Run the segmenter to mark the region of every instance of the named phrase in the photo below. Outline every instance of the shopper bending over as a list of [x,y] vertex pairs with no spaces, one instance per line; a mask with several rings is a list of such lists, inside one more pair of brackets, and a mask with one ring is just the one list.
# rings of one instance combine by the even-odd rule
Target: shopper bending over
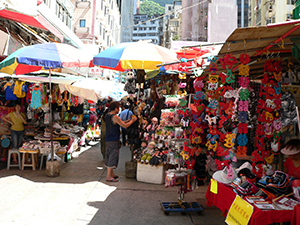
[[[12,148],[15,149],[20,149],[18,148],[22,145],[22,141],[24,134],[24,124],[27,124],[25,117],[25,114],[20,112],[21,108],[21,105],[17,103],[15,106],[15,111],[8,114],[2,117],[2,120],[11,124],[11,128]],[[17,154],[15,153],[13,153],[13,161],[16,165],[18,163],[17,158]]]
[[114,174],[113,169],[117,168],[119,159],[119,149],[121,146],[119,139],[120,139],[120,126],[124,128],[128,128],[131,124],[137,120],[136,116],[133,115],[130,120],[129,119],[126,123],[121,120],[117,115],[119,112],[120,106],[121,106],[119,102],[115,101],[110,103],[109,107],[110,111],[105,117],[106,133],[106,139],[105,137],[106,143],[105,164],[107,168],[107,174],[106,181],[111,182],[117,182],[118,180],[118,176]]

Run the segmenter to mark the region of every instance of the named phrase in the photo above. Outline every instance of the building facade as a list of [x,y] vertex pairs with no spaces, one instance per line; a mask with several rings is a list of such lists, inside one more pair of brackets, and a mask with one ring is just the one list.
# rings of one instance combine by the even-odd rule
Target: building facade
[[121,34],[120,42],[131,42],[132,40],[133,30],[134,20],[133,15],[136,14],[136,7],[135,9],[136,4],[136,0],[124,0],[122,1],[121,2],[121,26],[121,31],[120,36]]
[[120,43],[120,22],[121,24],[120,8],[115,0],[102,0],[98,1],[94,0],[72,0],[74,7],[73,28],[74,33],[80,38],[88,49],[94,54],[96,54],[103,50],[108,48],[116,44]]
[[249,3],[248,5],[249,0],[236,0],[236,3],[238,7],[238,27],[248,27],[248,23],[249,19],[248,15],[249,13]]
[[159,15],[149,17],[145,14],[135,14],[134,17],[134,21],[133,34],[132,41],[148,41],[153,44],[162,45],[163,39],[163,17]]
[[193,41],[216,42],[225,41],[230,34],[237,26],[237,6],[235,0],[210,0],[206,1],[194,0],[182,0],[182,14],[181,37],[183,41]]
[[295,7],[294,5],[296,1],[297,0],[249,0],[249,26],[259,26],[266,25],[270,23],[272,23],[283,22],[287,20],[292,19],[293,10]]
[[172,40],[181,40],[181,24],[182,2],[180,1],[174,1],[174,3],[172,4],[166,4],[165,7],[165,15],[163,18],[163,46],[169,48]]

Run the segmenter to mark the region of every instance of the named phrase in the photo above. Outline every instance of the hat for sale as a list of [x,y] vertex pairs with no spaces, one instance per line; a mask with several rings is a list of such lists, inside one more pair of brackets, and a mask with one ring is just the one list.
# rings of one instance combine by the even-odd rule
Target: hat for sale
[[229,168],[226,167],[225,166],[223,170],[219,170],[214,173],[212,177],[213,177],[213,179],[225,184],[229,184],[234,180],[236,179],[237,175],[236,171],[233,169],[231,165],[230,164]]
[[148,143],[150,144],[148,145],[154,145],[155,147],[156,143],[153,141],[152,141]]
[[242,170],[245,169],[250,169],[248,170],[252,171],[252,167],[253,168],[251,164],[248,162],[244,162],[246,163],[243,163],[240,167],[236,169],[237,174],[238,173]]
[[153,116],[152,121],[156,121],[157,123],[158,120],[155,116],[154,118]]
[[300,152],[300,148],[299,150],[296,146],[288,146],[284,147],[282,150],[281,148],[281,153],[285,155],[294,155],[299,153]]

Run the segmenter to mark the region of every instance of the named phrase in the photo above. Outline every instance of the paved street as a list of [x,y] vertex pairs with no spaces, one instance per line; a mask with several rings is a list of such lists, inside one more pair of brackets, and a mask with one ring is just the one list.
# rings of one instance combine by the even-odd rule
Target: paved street
[[16,168],[12,168],[8,171],[5,169],[0,170],[0,191],[1,195],[0,216],[0,224],[8,225],[11,224],[23,225],[48,224],[54,225],[76,224],[80,225],[89,224],[127,225],[136,224],[184,224],[223,225],[225,219],[222,215],[220,210],[214,207],[209,208],[205,204],[205,193],[208,185],[201,186],[196,190],[185,195],[187,201],[198,202],[204,207],[204,211],[200,216],[196,213],[189,213],[185,215],[178,213],[172,213],[165,215],[161,209],[160,202],[176,201],[178,196],[176,187],[165,188],[164,185],[151,184],[139,182],[134,179],[129,179],[125,177],[125,161],[130,161],[130,151],[128,146],[122,147],[120,151],[120,161],[119,168],[114,172],[120,176],[118,183],[110,183],[105,181],[105,176],[106,172],[98,143],[93,146],[82,148],[80,152],[75,152],[74,157],[71,161],[62,165],[60,176],[56,177],[47,177],[45,168],[41,171],[38,170],[34,171],[28,167],[23,171]]

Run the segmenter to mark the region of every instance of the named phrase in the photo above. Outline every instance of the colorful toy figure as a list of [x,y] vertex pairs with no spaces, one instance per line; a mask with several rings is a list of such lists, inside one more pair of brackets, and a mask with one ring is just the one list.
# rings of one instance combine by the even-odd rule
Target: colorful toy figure
[[144,149],[144,152],[143,150],[141,160],[142,164],[144,162],[149,163],[153,154],[154,154],[154,150],[156,145],[155,142],[151,141],[148,145],[146,149]]
[[158,127],[158,119],[155,117],[153,117],[151,121],[151,124],[149,125],[148,126],[146,129],[148,133],[147,139],[151,138],[153,141],[155,138],[155,134],[156,130]]

